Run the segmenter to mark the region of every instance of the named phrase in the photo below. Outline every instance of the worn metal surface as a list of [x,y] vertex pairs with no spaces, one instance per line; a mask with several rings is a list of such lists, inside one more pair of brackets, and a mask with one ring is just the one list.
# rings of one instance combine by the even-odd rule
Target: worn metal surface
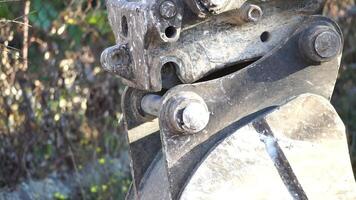
[[141,107],[144,112],[157,117],[159,114],[162,102],[161,103],[162,97],[158,95],[149,94],[144,96],[141,101]]
[[[244,125],[236,122],[220,131],[225,137],[215,144],[192,171],[180,194],[176,199],[186,200],[251,199],[323,199],[328,200],[341,199],[350,200],[356,198],[356,186],[353,178],[346,138],[345,128],[340,118],[328,100],[323,97],[311,94],[304,94],[283,105],[261,114],[254,118]],[[138,192],[143,195],[145,200],[169,200],[170,198],[167,192],[166,173],[164,159],[159,152],[147,173]],[[127,200],[136,200],[137,196],[133,198],[134,192],[130,192]]]
[[200,17],[202,18],[206,17],[210,15],[215,15],[232,10],[240,8],[243,4],[247,2],[246,0],[185,0],[185,2],[189,5],[190,9]]
[[338,115],[328,100],[319,96],[307,94],[299,97],[262,117],[258,118],[241,128],[229,128],[230,135],[217,144],[200,163],[185,186],[180,199],[184,200],[251,199],[329,199],[356,199],[356,186],[352,171],[348,150],[345,128]]
[[[340,174],[338,185],[355,186],[350,181],[349,168],[343,172],[334,162],[347,165],[344,133],[337,116],[325,99],[330,99],[339,68],[343,42],[341,31],[335,22],[325,17],[311,15],[320,13],[324,0],[184,0],[106,0],[109,14],[109,20],[116,38],[116,45],[108,48],[102,53],[101,60],[104,69],[120,77],[123,82],[129,86],[123,95],[122,104],[130,153],[133,184],[127,199],[233,199],[237,197],[245,199],[290,199],[325,198],[354,198],[351,188],[331,188],[330,183]],[[311,93],[322,96],[305,95],[278,109],[274,109],[300,94]],[[333,148],[340,157],[324,158],[327,148]],[[334,172],[326,172],[326,165],[339,170]],[[268,185],[258,181],[260,177],[271,181]],[[255,119],[271,111],[265,118]],[[320,171],[313,170],[322,165]],[[281,125],[281,121],[289,126]],[[336,135],[330,135],[333,130]],[[318,184],[316,180],[324,182]]]
[[226,200],[245,199],[251,200],[256,199],[292,200],[291,196],[280,177],[266,149],[265,144],[261,141],[261,137],[252,126],[246,126],[238,130],[225,139],[213,149],[192,174],[192,176],[185,187],[183,191],[180,199],[185,200],[215,200],[222,199]]
[[137,90],[127,87],[122,97],[122,107],[124,115],[124,125],[126,130],[127,140],[129,148],[131,172],[133,180],[132,190],[137,191],[144,175],[152,162],[161,148],[161,143],[159,131],[158,126],[158,120],[155,120],[153,116],[147,115],[141,110],[141,99],[148,93],[143,91]]
[[[260,20],[251,20],[251,14],[245,21],[241,19],[241,14],[250,1],[227,1],[220,6],[211,6],[212,12],[220,15],[209,15],[203,19],[199,18],[192,10],[194,2],[198,1],[208,6],[221,1],[191,0],[152,1],[106,0],[109,14],[109,20],[116,38],[117,45],[104,51],[102,58],[104,69],[120,77],[127,86],[150,91],[160,91],[162,87],[162,67],[169,63],[174,65],[177,76],[182,83],[192,83],[216,71],[244,61],[254,59],[264,55],[280,44],[282,38],[288,37],[305,19],[305,15],[318,13],[323,5],[323,0],[295,0],[286,2],[285,0],[251,1],[263,11],[263,17],[256,17]],[[270,35],[266,40],[260,37],[266,34]],[[219,52],[224,49],[224,53]]]
[[341,32],[336,24],[328,18],[317,16],[311,16],[289,38],[283,41],[283,45],[277,47],[263,58],[247,67],[236,72],[218,79],[206,82],[189,85],[181,85],[174,88],[167,92],[164,97],[160,116],[165,116],[164,114],[169,106],[165,106],[171,97],[182,92],[193,92],[201,96],[207,105],[211,114],[208,126],[202,131],[196,134],[190,135],[177,135],[170,127],[164,117],[160,117],[160,123],[163,152],[166,160],[169,184],[171,189],[172,199],[176,198],[189,175],[189,173],[196,165],[200,160],[202,155],[206,153],[214,142],[210,144],[206,144],[209,140],[217,135],[220,130],[237,120],[252,115],[256,112],[271,107],[281,105],[293,97],[305,93],[311,93],[320,95],[328,99],[331,97],[337,76],[340,61],[341,53],[330,61],[317,64],[310,62],[304,58],[298,46],[299,41],[305,31],[312,27],[321,25],[329,27],[338,32],[339,36],[342,40]]

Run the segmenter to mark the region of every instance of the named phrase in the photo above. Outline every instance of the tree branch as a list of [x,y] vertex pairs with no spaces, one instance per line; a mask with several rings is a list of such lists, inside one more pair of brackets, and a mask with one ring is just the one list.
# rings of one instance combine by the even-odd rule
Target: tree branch
[[26,0],[25,2],[24,9],[24,24],[26,24],[27,25],[23,26],[23,44],[22,55],[24,60],[23,61],[22,71],[26,71],[28,67],[28,56],[29,34],[29,25],[28,27],[29,22],[29,18],[28,16],[30,12],[30,0]]

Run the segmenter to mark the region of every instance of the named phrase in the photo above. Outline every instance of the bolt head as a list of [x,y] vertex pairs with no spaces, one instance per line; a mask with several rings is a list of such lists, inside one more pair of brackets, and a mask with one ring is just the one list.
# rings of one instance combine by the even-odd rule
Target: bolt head
[[175,17],[177,14],[177,8],[174,2],[170,1],[164,1],[160,6],[160,15],[165,18],[169,19]]
[[315,40],[315,50],[320,57],[325,58],[330,58],[334,57],[340,52],[341,46],[341,41],[339,35],[334,31],[324,31],[317,36]]
[[313,62],[326,62],[331,60],[341,53],[342,47],[342,35],[338,32],[331,26],[315,26],[308,29],[303,32],[299,40],[299,49],[301,54]]
[[183,111],[182,116],[182,121],[183,123],[182,128],[187,131],[193,133],[199,132],[203,130],[207,125],[208,124],[210,115],[208,109],[205,104],[202,104],[198,102],[191,102],[193,103],[189,103]]

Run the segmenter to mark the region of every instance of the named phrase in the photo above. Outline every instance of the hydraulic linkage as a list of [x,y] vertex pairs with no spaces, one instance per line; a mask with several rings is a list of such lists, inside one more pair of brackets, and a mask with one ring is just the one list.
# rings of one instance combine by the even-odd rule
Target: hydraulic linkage
[[340,64],[343,45],[343,37],[339,27],[333,20],[321,15],[324,5],[324,0],[107,0],[109,21],[116,38],[116,45],[108,48],[102,53],[101,60],[104,69],[116,75],[128,86],[122,96],[122,106],[131,162],[132,186],[127,196],[127,200],[142,200],[273,199],[356,199],[356,186],[349,157],[344,124],[330,103]]

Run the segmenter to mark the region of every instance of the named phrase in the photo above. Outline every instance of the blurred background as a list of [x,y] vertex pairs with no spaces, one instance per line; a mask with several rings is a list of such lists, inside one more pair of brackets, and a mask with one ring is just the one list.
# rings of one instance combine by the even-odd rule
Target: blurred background
[[[130,183],[129,167],[124,136],[120,130],[119,123],[122,117],[120,109],[120,95],[124,87],[117,79],[101,70],[99,59],[102,50],[115,42],[108,23],[104,0],[0,0],[0,199],[123,199]],[[345,36],[345,45],[342,66],[332,102],[348,128],[350,152],[356,173],[356,7],[353,0],[329,0],[323,13],[339,21]]]

